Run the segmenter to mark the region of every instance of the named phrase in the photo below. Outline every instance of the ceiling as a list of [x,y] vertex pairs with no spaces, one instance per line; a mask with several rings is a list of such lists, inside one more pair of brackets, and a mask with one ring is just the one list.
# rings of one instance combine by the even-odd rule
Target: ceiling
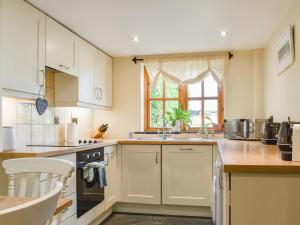
[[[81,36],[112,56],[123,56],[201,52],[230,50],[244,50],[264,47],[277,26],[283,18],[294,0],[83,0],[27,0]],[[138,43],[131,42],[131,35],[138,35],[140,40]],[[225,38],[219,34],[224,29],[229,33]]]

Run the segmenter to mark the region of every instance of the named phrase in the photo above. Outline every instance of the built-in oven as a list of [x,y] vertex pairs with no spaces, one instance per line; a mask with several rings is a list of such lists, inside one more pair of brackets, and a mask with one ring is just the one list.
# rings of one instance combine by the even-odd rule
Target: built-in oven
[[222,225],[223,223],[223,189],[224,191],[223,184],[223,164],[221,159],[218,155],[214,168],[215,172],[215,176],[213,178],[213,183],[212,188],[213,186],[212,195],[212,202],[211,206],[212,212],[212,216],[213,224],[216,225]]
[[100,162],[104,161],[104,147],[99,147],[101,148],[96,148],[84,151],[78,152],[76,153],[77,159],[77,176],[76,174],[77,182],[77,218],[81,216],[100,203],[104,200],[104,187],[99,186],[99,182],[97,182],[97,171],[95,168],[94,175],[94,179],[90,180],[85,177],[84,174],[90,171],[86,171],[86,164],[94,162]]

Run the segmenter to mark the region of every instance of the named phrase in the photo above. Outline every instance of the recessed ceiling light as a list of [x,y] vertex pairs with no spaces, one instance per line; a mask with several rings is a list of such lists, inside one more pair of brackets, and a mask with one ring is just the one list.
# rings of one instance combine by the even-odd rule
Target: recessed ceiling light
[[228,31],[221,31],[221,36],[225,37],[225,35],[226,37],[228,33],[226,32]]
[[134,42],[139,42],[139,37],[137,36],[131,36],[131,40]]

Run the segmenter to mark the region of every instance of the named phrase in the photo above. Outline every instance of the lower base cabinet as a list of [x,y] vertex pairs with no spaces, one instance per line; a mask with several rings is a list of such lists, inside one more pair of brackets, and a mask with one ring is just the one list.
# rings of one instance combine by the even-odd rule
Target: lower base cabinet
[[180,205],[199,206],[210,206],[211,202],[212,174],[212,145],[162,145],[162,204]]
[[161,204],[161,145],[122,145],[122,188],[122,202],[136,203],[155,204]]

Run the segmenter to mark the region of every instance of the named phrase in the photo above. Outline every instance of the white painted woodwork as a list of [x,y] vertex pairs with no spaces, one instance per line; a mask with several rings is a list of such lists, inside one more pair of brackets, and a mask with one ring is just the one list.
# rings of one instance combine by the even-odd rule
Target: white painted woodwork
[[122,145],[122,202],[142,203],[155,204],[161,204],[161,145]]
[[77,36],[66,28],[49,17],[47,17],[46,20],[46,65],[54,69],[76,76],[78,72],[78,49]]
[[99,204],[98,205],[91,209],[87,212],[77,219],[77,225],[85,225],[89,224],[93,221],[105,211],[105,206],[104,208],[105,203],[103,202]]
[[117,199],[117,165],[116,150],[116,146],[108,146],[104,148],[105,160],[107,163],[106,173],[107,181],[107,185],[105,188],[105,210],[109,209],[111,207],[116,203]]
[[99,105],[107,107],[112,107],[112,61],[111,57],[110,57],[101,51],[98,51],[97,58],[97,85],[96,85],[98,92],[98,101]]
[[96,59],[97,49],[85,41],[81,39],[79,41],[79,70],[78,75],[79,73],[79,79],[78,83],[79,87],[79,93],[78,91],[79,97],[78,101],[90,104],[97,104],[98,91],[96,85],[97,81],[96,64]]
[[69,218],[61,222],[61,225],[76,225],[77,223],[77,215],[74,215]]
[[76,215],[77,211],[77,203],[76,205],[77,198],[76,193],[74,193],[66,197],[67,198],[72,200],[72,205],[64,210],[61,214],[61,221],[64,221],[69,218],[75,215]]
[[211,202],[212,174],[212,145],[203,145],[199,146],[195,145],[186,145],[182,146],[178,145],[162,145],[162,203],[165,204],[199,206],[210,206]]
[[[64,197],[66,193],[67,181],[72,175],[75,170],[75,166],[72,162],[65,160],[61,159],[47,158],[22,158],[6,160],[2,163],[4,169],[9,178],[8,185],[8,196],[21,196],[38,197],[47,194],[52,190],[54,182],[58,181],[62,182],[63,186],[61,193],[61,197]],[[55,224],[59,224],[61,220],[62,213],[55,215],[54,222]],[[47,179],[40,184],[40,180],[43,179],[41,173],[44,177],[47,172]],[[77,207],[74,204],[73,207]]]
[[63,188],[63,184],[61,182],[57,182],[55,188],[47,194],[42,196],[27,203],[3,210],[0,211],[0,225],[22,225],[26,224],[35,225],[49,225],[57,206],[58,200],[61,192]]
[[299,199],[300,193],[300,174],[233,174],[231,176],[231,225],[298,225],[300,220],[300,203]]
[[39,94],[40,85],[44,85],[45,59],[45,38],[46,16],[41,12],[24,1],[22,0],[2,0],[3,5],[1,13],[2,26],[1,35],[1,47],[2,61],[1,65],[2,83],[2,88],[4,89],[4,93],[10,95],[12,91],[15,97],[23,97],[22,93],[31,94],[35,95]]

